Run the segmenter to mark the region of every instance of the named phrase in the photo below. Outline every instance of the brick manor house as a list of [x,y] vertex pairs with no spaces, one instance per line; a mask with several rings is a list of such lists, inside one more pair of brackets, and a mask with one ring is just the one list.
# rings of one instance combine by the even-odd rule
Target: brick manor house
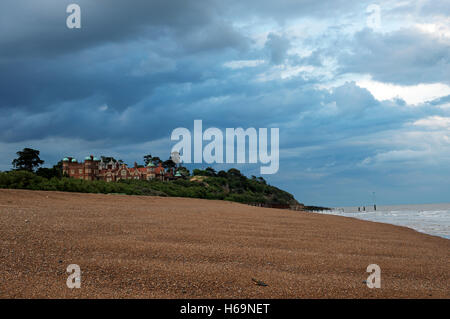
[[160,163],[156,167],[153,163],[149,163],[146,167],[139,167],[135,161],[134,167],[128,167],[127,165],[111,159],[109,162],[105,162],[91,155],[91,156],[86,157],[84,163],[78,162],[75,158],[69,157],[65,157],[63,160],[63,174],[73,178],[88,180],[103,180],[107,182],[132,179],[141,180],[149,180],[158,179],[163,181],[179,178],[183,176],[177,171],[174,175],[173,169],[165,169]]

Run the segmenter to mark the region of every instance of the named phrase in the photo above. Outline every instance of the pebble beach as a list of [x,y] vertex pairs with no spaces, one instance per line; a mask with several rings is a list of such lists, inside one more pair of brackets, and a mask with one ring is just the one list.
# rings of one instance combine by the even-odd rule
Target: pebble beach
[[[339,216],[249,206],[232,202],[181,198],[52,192],[17,190],[0,190],[0,298],[341,298],[450,298],[450,240],[417,232],[409,228]],[[365,271],[369,264],[378,264],[381,270],[381,288],[369,289],[365,282],[369,274]],[[81,288],[69,289],[66,284],[69,274],[66,270],[70,264],[80,265],[81,273]]]

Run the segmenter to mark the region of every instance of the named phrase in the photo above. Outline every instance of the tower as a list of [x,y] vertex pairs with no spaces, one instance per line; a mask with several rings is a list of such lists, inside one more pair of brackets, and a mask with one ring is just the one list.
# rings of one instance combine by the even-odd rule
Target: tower
[[92,155],[85,157],[84,168],[84,179],[87,180],[97,180],[98,178],[97,179],[99,172],[99,160],[95,157]]
[[62,160],[63,164],[62,162],[63,172],[63,176],[69,176],[69,164],[71,159],[70,157],[66,157]]

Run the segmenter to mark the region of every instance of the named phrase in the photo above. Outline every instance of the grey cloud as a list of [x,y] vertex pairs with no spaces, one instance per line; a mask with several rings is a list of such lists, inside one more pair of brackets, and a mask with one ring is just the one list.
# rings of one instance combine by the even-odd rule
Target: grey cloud
[[[246,21],[254,16],[264,19],[271,18],[282,23],[287,19],[307,16],[332,17],[339,13],[345,13],[349,8],[362,6],[359,1],[329,0],[325,1],[305,0],[293,1],[289,0],[273,1],[233,1],[205,0],[190,1],[178,0],[165,1],[161,0],[136,0],[132,1],[114,0],[104,1],[78,0],[82,13],[82,27],[79,31],[66,29],[66,6],[74,1],[68,0],[3,0],[0,4],[0,28],[8,31],[0,33],[0,60],[29,56],[53,56],[77,51],[111,42],[128,41],[138,39],[156,39],[167,36],[172,36],[188,47],[191,51],[214,48],[220,48],[224,45],[242,47],[245,38],[234,29],[233,22]],[[224,43],[218,43],[222,37]]]
[[271,58],[271,62],[274,64],[279,64],[283,63],[287,56],[287,52],[290,47],[290,41],[286,38],[282,36],[278,35],[274,33],[270,33],[267,38],[267,40],[265,46],[269,49]]
[[[371,183],[378,183],[387,193],[392,191],[396,178],[387,179],[383,173],[401,172],[406,174],[414,168],[388,162],[383,168],[358,166],[364,159],[417,147],[418,136],[423,146],[445,135],[446,131],[432,130],[432,135],[420,135],[423,128],[412,125],[416,120],[433,116],[450,116],[448,108],[449,96],[411,108],[403,100],[377,101],[368,91],[350,82],[332,89],[320,89],[323,79],[321,74],[303,78],[302,73],[288,78],[259,81],[261,74],[276,69],[273,64],[284,62],[290,65],[312,65],[327,68],[328,58],[336,58],[341,72],[369,73],[377,80],[404,84],[439,81],[448,83],[449,45],[417,30],[406,30],[385,34],[364,30],[348,41],[353,35],[340,29],[302,40],[306,49],[313,52],[309,57],[287,55],[290,37],[283,28],[288,19],[304,18],[323,19],[354,15],[356,11],[363,14],[368,2],[342,1],[283,0],[279,2],[266,0],[258,1],[131,1],[115,0],[105,1],[79,0],[83,13],[82,30],[68,30],[65,26],[65,6],[72,1],[28,0],[3,0],[0,4],[0,28],[7,31],[0,34],[0,129],[1,167],[9,167],[15,151],[27,145],[35,145],[56,160],[67,153],[86,155],[87,151],[96,154],[117,154],[128,160],[139,160],[144,153],[168,149],[169,142],[158,142],[168,137],[172,129],[179,126],[191,128],[194,119],[202,118],[206,127],[279,127],[282,157],[279,175],[267,178],[296,194],[300,200],[323,204],[324,193],[332,200],[351,201],[354,195],[361,196]],[[246,35],[248,26],[257,28],[262,21],[284,36],[271,33],[264,49],[253,45]],[[240,69],[224,68],[225,62],[243,60],[263,60],[268,52],[272,62]],[[448,162],[445,151],[433,144],[437,166]],[[448,171],[441,178],[447,182],[435,184],[429,178],[430,189],[448,189]],[[426,163],[413,164],[424,173],[433,173],[433,168]],[[405,178],[411,186],[408,190],[415,194],[412,179]],[[349,196],[338,192],[342,189],[349,191]]]
[[[3,30],[9,30],[0,36],[0,57],[41,56],[52,56],[64,53],[72,53],[76,51],[110,42],[127,41],[139,39],[155,39],[170,34],[177,36],[181,39],[187,35],[216,26],[216,22],[221,20],[217,3],[213,1],[192,1],[174,0],[170,1],[136,0],[131,2],[120,0],[101,1],[81,0],[77,1],[81,8],[82,28],[77,30],[71,30],[66,27],[66,6],[74,1],[66,0],[59,1],[51,0],[40,0],[39,2],[27,0],[3,0],[0,5],[0,13],[9,12],[2,20],[1,25]],[[230,30],[225,30],[225,34],[230,34]]]
[[390,13],[399,14],[410,14],[412,13],[417,15],[420,17],[426,17],[439,15],[446,16],[450,15],[450,4],[448,1],[426,0],[413,0],[408,2],[404,2],[400,5],[393,8]]
[[193,53],[223,50],[229,48],[241,50],[248,48],[251,40],[241,34],[231,26],[223,22],[217,22],[216,24],[206,27],[193,30],[192,32],[179,37],[182,46],[189,54]]
[[338,59],[341,64],[340,71],[344,73],[352,72],[357,73],[368,73],[372,75],[373,79],[378,81],[410,85],[421,83],[426,83],[439,82],[450,83],[450,41],[447,39],[441,39],[415,29],[404,29],[395,32],[384,34],[376,33],[369,29],[365,29],[357,33],[351,46],[352,53],[342,53]]

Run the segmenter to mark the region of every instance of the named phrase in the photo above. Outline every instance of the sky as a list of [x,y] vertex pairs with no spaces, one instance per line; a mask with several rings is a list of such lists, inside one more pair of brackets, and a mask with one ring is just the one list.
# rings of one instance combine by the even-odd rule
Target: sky
[[[176,127],[192,128],[195,119],[202,119],[204,127],[231,128],[280,128],[280,167],[276,174],[263,176],[269,183],[288,191],[302,203],[336,207],[372,204],[374,191],[377,204],[408,204],[450,202],[450,2],[443,0],[392,1],[308,0],[187,1],[117,0],[102,1],[82,0],[1,0],[0,8],[0,170],[10,170],[16,152],[26,147],[39,149],[46,166],[51,166],[67,155],[81,159],[90,154],[112,156],[131,164],[147,154],[167,158],[174,143],[169,137]],[[81,29],[68,29],[66,8],[73,2],[81,7]],[[259,175],[260,164],[222,165],[211,165],[217,169],[240,168],[246,175]]]

